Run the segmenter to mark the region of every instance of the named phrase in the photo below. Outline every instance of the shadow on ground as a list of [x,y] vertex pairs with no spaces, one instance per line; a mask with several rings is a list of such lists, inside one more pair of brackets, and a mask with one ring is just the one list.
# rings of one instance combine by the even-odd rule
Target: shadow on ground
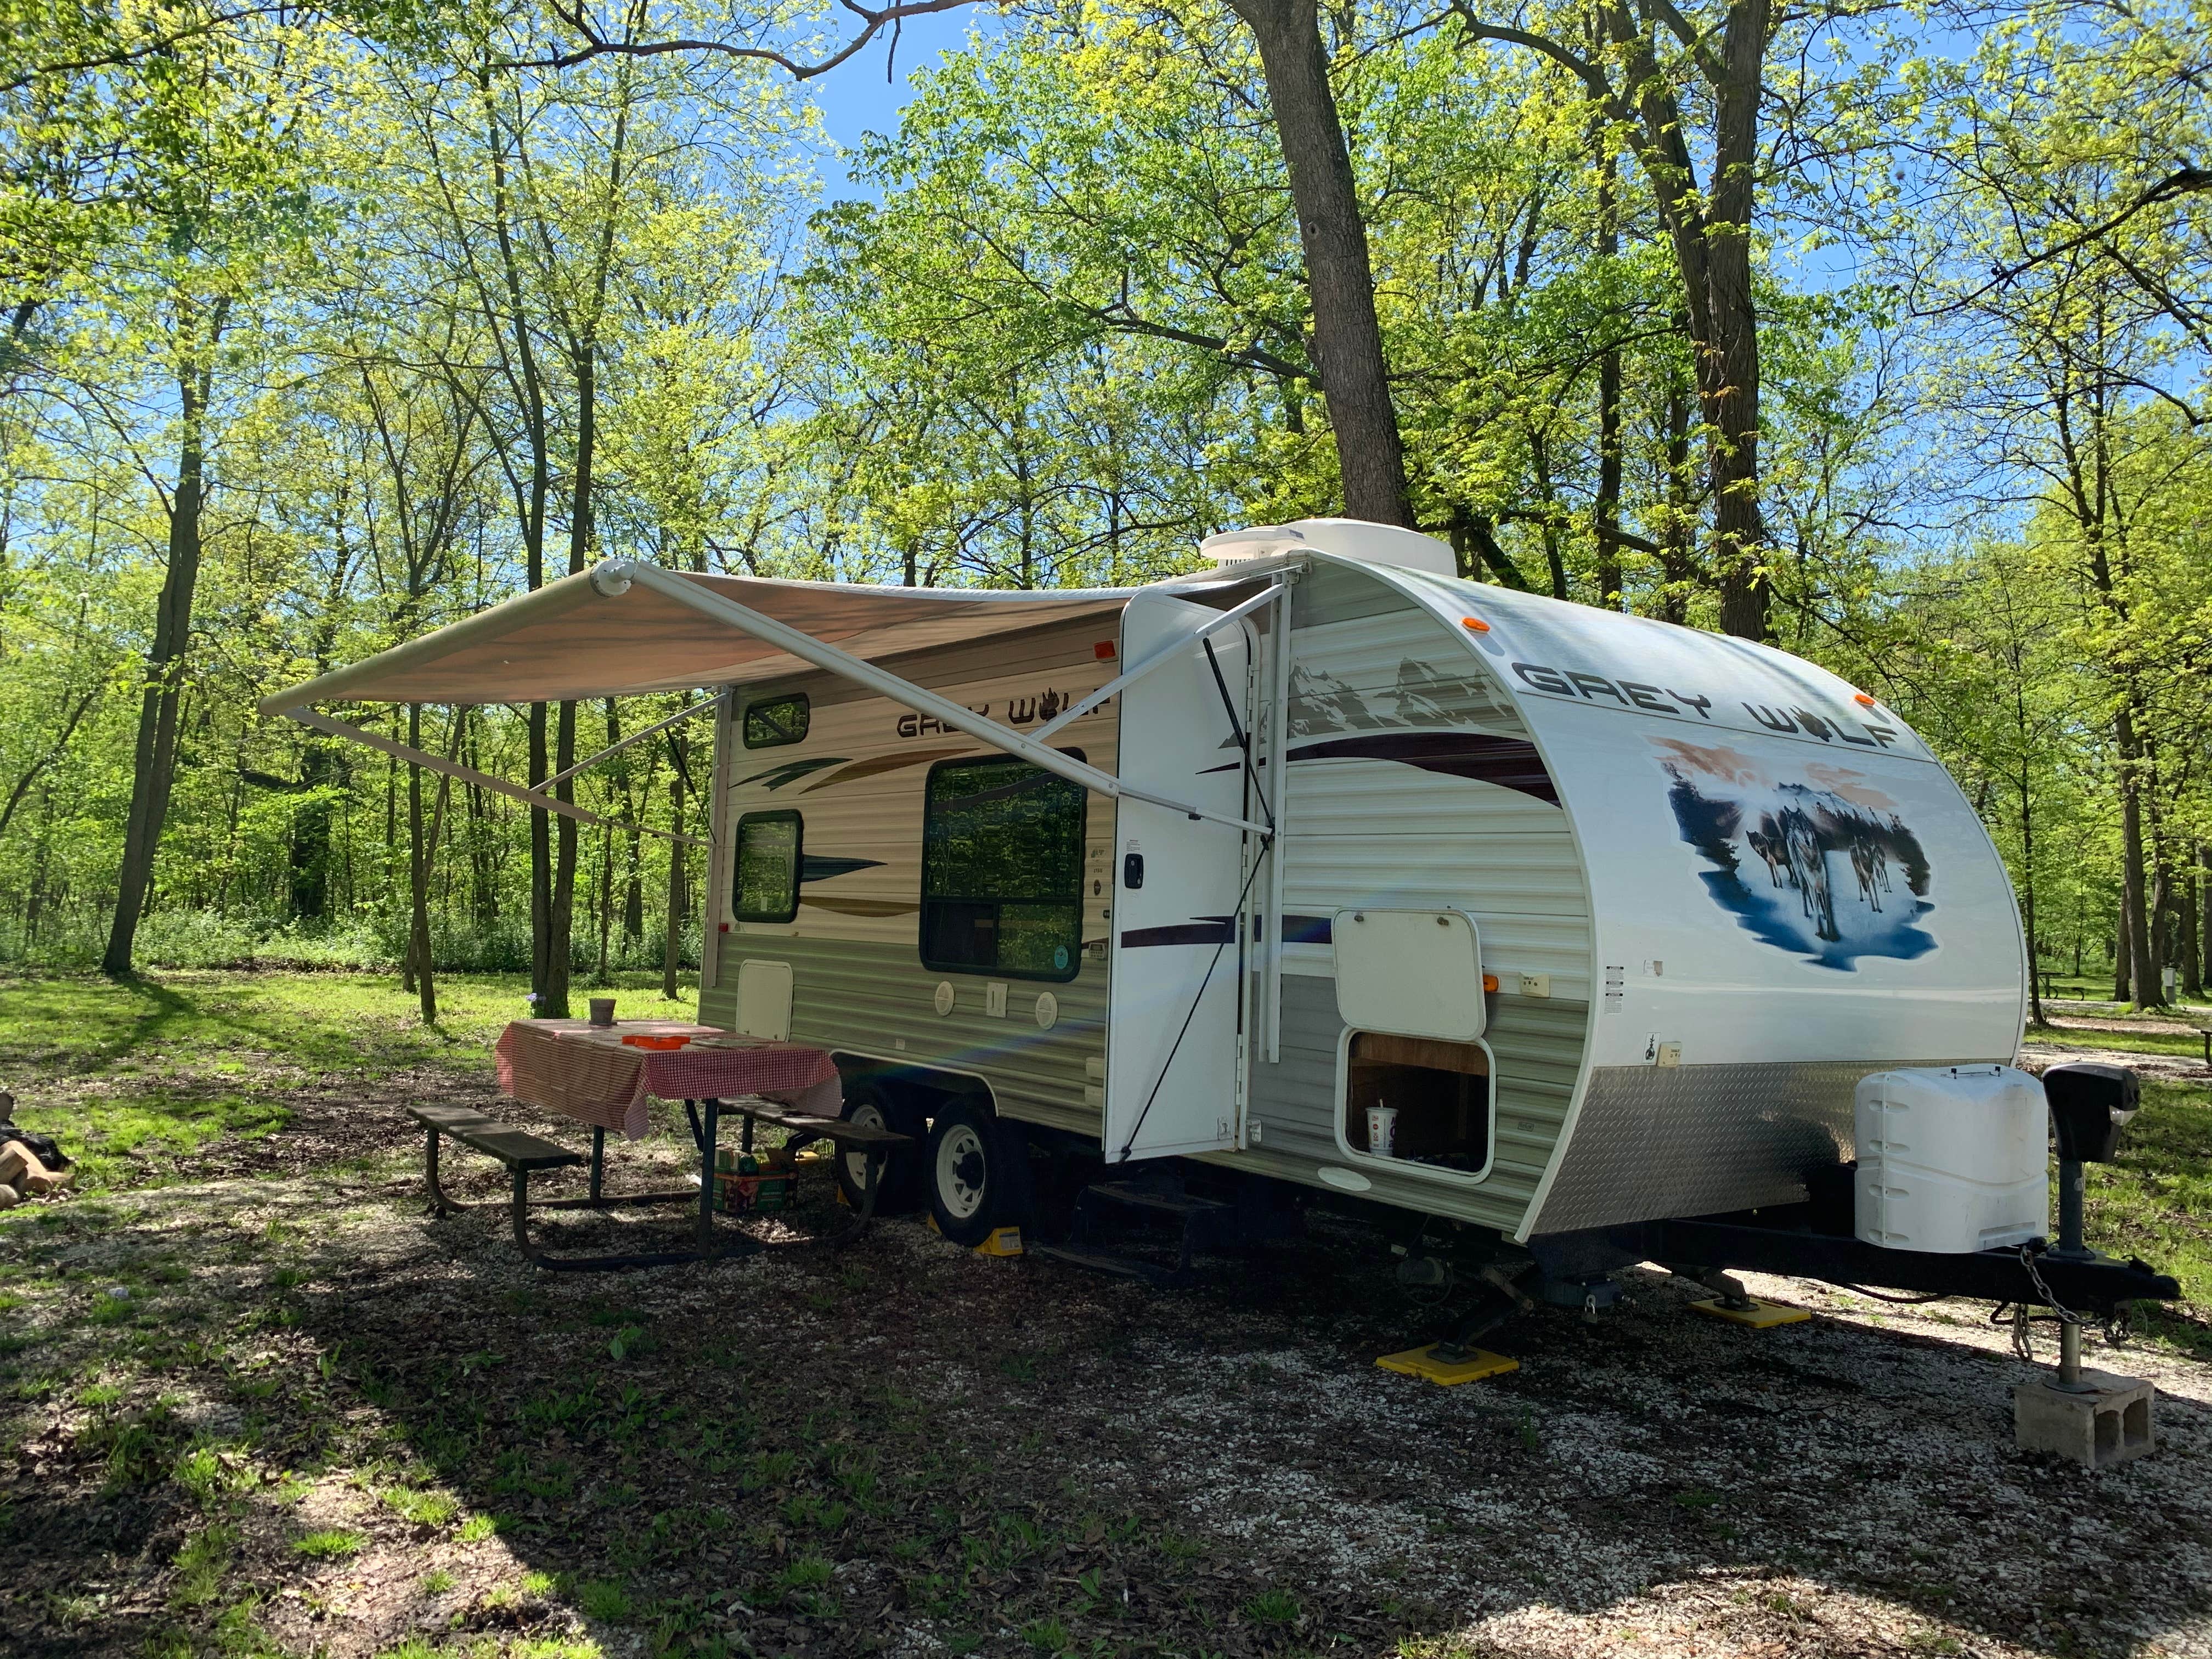
[[[234,1181],[61,1206],[6,1227],[17,1449],[0,1496],[10,1561],[0,1622],[15,1650],[62,1656],[471,1651],[651,1653],[2084,1653],[2212,1651],[2212,1372],[2145,1356],[2164,1386],[2158,1456],[2098,1477],[2011,1449],[2008,1388],[2029,1375],[1963,1304],[1893,1315],[1844,1307],[1787,1330],[1756,1334],[1693,1318],[1672,1280],[1638,1275],[1632,1305],[1590,1325],[1565,1312],[1533,1316],[1495,1340],[1523,1363],[1516,1375],[1449,1391],[1377,1370],[1371,1361],[1449,1322],[1390,1288],[1377,1239],[1334,1221],[1178,1295],[951,1249],[909,1219],[884,1224],[855,1249],[615,1277],[537,1275],[514,1256],[499,1211],[428,1220],[396,1161],[372,1177]],[[674,1141],[647,1142],[629,1175],[658,1183],[677,1171]],[[574,1223],[583,1233],[680,1223]]]

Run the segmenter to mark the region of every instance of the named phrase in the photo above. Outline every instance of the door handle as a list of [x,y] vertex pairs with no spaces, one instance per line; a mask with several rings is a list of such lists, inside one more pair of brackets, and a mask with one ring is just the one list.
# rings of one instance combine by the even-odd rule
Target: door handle
[[1144,856],[1139,853],[1125,854],[1122,872],[1122,882],[1125,888],[1131,890],[1140,890],[1144,884],[1145,871]]

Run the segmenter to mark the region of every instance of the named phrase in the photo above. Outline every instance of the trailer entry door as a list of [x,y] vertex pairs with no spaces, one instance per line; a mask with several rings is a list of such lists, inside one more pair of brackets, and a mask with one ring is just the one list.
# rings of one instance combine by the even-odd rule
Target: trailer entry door
[[[1117,802],[1104,1151],[1109,1163],[1231,1148],[1237,1141],[1240,994],[1249,902],[1239,899],[1261,848],[1258,836],[1126,795]],[[1249,818],[1258,807],[1247,793],[1247,770],[1233,731],[1250,733],[1255,636],[1242,621],[1212,635],[1213,663],[1193,631],[1220,613],[1165,594],[1142,592],[1124,611],[1121,661],[1136,665],[1182,638],[1188,648],[1122,692],[1117,774],[1125,783],[1229,817]]]

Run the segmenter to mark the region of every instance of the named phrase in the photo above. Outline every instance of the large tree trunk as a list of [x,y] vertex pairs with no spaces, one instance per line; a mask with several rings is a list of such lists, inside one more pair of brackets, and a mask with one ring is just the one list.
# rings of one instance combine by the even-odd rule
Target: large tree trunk
[[[434,1025],[437,1017],[428,915],[428,889],[430,848],[427,842],[420,765],[410,765],[409,807],[410,921],[409,954],[423,1023]],[[414,703],[409,708],[408,744],[411,749],[421,750],[421,704]]]
[[1660,536],[1663,587],[1659,613],[1663,620],[1680,625],[1687,622],[1688,591],[1697,572],[1693,545],[1693,493],[1691,487],[1690,393],[1671,365],[1668,371],[1664,461],[1667,471],[1665,520]]
[[179,349],[179,441],[177,475],[168,515],[167,558],[147,664],[134,757],[134,772],[113,917],[102,961],[102,971],[113,977],[132,972],[137,928],[145,908],[173,781],[178,716],[199,567],[205,499],[205,423],[212,386],[212,358],[227,320],[228,301],[218,301],[203,323],[196,304],[179,299],[176,323]]
[[2028,972],[2031,1023],[2039,1026],[2047,1024],[2042,1000],[2042,977],[2037,921],[2032,788],[2025,763],[2016,781],[2022,834],[2021,905]]
[[1375,307],[1370,256],[1340,117],[1334,101],[1315,0],[1230,0],[1232,8],[1254,32],[1299,224],[1312,308],[1313,349],[1336,442],[1346,512],[1349,516],[1390,525],[1411,526],[1403,455]]
[[1742,638],[1767,637],[1769,592],[1763,568],[1765,533],[1760,506],[1758,441],[1760,365],[1752,277],[1752,228],[1756,203],[1759,102],[1771,21],[1770,0],[1740,0],[1731,9],[1720,41],[1706,41],[1699,64],[1713,95],[1711,173],[1700,194],[1682,105],[1657,59],[1642,15],[1615,1],[1604,9],[1608,31],[1623,59],[1625,93],[1607,97],[1616,119],[1633,122],[1634,144],[1658,205],[1681,280],[1700,410],[1707,428],[1709,475],[1714,496],[1714,571],[1720,585],[1722,628]]
[[[1598,602],[1601,608],[1622,608],[1624,590],[1620,524],[1623,477],[1622,424],[1622,356],[1617,345],[1608,344],[1600,356],[1598,368],[1599,471],[1594,511]],[[1594,251],[1601,259],[1610,261],[1619,254],[1618,175],[1611,132],[1601,123],[1594,133],[1597,182],[1597,220]]]
[[[685,848],[680,841],[670,842],[664,946],[663,978],[663,999],[674,1000],[678,994],[682,936],[685,917]],[[670,783],[671,828],[674,836],[684,834],[684,777],[680,765],[674,769]],[[717,948],[711,939],[702,945],[702,951]],[[672,738],[672,747],[678,740]]]
[[2138,764],[2142,757],[2131,710],[2124,704],[2115,716],[2116,739],[2120,758],[2123,858],[2123,909],[2129,947],[2127,969],[2133,985],[2133,1002],[2140,1008],[2163,1005],[2163,995],[2155,969],[2155,951],[2149,925],[2147,874]]
[[2203,943],[2199,930],[2199,878],[2193,872],[2182,885],[2182,901],[2179,908],[2181,957],[2181,994],[2193,1000],[2203,995]]

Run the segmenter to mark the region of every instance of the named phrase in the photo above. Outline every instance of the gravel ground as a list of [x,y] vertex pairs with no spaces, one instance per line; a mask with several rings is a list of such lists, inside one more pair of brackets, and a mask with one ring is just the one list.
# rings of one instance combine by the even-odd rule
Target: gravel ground
[[[908,1218],[884,1223],[857,1247],[617,1277],[535,1275],[513,1253],[500,1212],[428,1220],[398,1159],[364,1135],[365,1172],[330,1180],[268,1171],[54,1206],[6,1232],[14,1455],[0,1464],[1,1648],[39,1655],[386,1654],[401,1646],[524,1654],[1346,1653],[1433,1655],[2212,1654],[2212,1368],[2145,1348],[2092,1359],[2159,1383],[2158,1453],[2099,1475],[2013,1449],[2008,1389],[2033,1376],[1978,1304],[1896,1308],[1795,1282],[1757,1281],[1759,1294],[1814,1310],[1810,1323],[1759,1333],[1696,1316],[1685,1287],[1655,1270],[1625,1276],[1631,1301],[1594,1322],[1547,1310],[1496,1334],[1518,1372],[1449,1390],[1377,1370],[1375,1357],[1437,1334],[1450,1316],[1392,1287],[1377,1239],[1334,1220],[1169,1296],[1036,1259],[994,1261],[951,1249]],[[630,1166],[641,1182],[675,1172],[674,1141],[659,1138]],[[576,1223],[586,1234],[669,1223]]]

